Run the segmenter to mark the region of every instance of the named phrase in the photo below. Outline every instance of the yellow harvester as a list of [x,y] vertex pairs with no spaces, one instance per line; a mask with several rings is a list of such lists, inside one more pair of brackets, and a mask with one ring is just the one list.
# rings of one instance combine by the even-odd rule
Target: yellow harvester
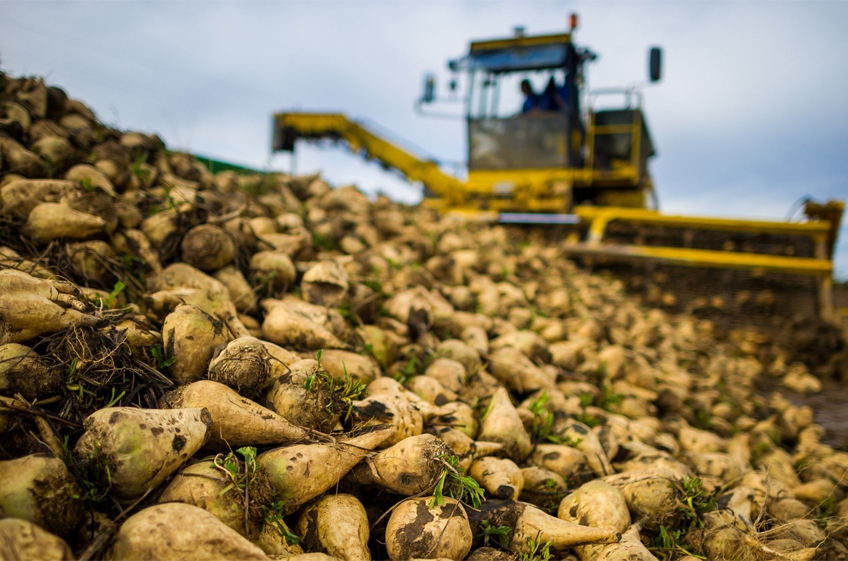
[[[767,221],[666,215],[659,212],[648,163],[656,151],[641,107],[642,93],[637,87],[597,90],[584,88],[584,67],[597,57],[593,52],[572,42],[577,17],[572,15],[570,32],[529,36],[518,27],[513,37],[472,42],[466,55],[449,62],[449,69],[464,79],[466,95],[458,94],[455,79],[450,82],[454,101],[462,101],[468,136],[467,179],[461,179],[444,172],[436,162],[420,158],[342,114],[287,112],[274,115],[273,150],[294,151],[296,140],[337,139],[355,152],[401,172],[409,181],[423,183],[426,207],[498,223],[571,224],[571,233],[563,238],[563,252],[594,262],[644,262],[654,275],[664,267],[699,269],[690,291],[695,298],[705,278],[731,281],[726,270],[742,279],[742,285],[770,291],[801,293],[823,317],[832,314],[832,256],[843,209],[842,201],[806,202],[803,221]],[[418,106],[422,113],[435,102],[435,79],[428,74]],[[649,81],[658,82],[661,76],[661,49],[652,47],[649,54]],[[516,111],[522,79],[532,80],[522,110]]]

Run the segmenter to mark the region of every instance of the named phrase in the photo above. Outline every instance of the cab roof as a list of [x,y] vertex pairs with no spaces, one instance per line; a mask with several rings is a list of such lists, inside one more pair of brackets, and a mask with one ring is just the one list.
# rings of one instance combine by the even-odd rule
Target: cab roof
[[472,42],[468,54],[462,58],[450,61],[448,66],[452,70],[482,70],[496,73],[531,70],[539,70],[563,67],[565,63],[568,47],[571,42],[571,33],[561,33],[535,36],[517,36],[509,38],[478,41]]
[[498,50],[502,49],[520,47],[532,47],[548,45],[562,45],[571,42],[571,33],[561,33],[559,34],[552,34],[532,36],[520,36],[503,39],[496,39],[477,41],[473,41],[470,46],[470,53],[482,51]]

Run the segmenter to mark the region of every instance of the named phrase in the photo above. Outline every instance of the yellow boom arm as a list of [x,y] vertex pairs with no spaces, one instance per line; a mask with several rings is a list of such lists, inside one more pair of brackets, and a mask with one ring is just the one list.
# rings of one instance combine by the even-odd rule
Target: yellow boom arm
[[298,113],[283,113],[275,115],[275,148],[298,138],[311,139],[328,138],[338,138],[346,141],[352,151],[357,152],[363,151],[367,157],[399,171],[408,179],[414,182],[419,181],[432,191],[452,203],[459,204],[464,198],[465,184],[456,178],[442,172],[435,162],[422,160],[370,131],[362,124],[349,120],[344,114]]

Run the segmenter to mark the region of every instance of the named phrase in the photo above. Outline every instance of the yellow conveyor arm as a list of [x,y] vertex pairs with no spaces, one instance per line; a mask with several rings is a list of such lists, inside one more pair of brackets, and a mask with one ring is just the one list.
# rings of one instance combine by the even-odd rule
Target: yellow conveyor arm
[[444,198],[450,203],[457,204],[464,199],[465,184],[456,178],[442,172],[435,162],[421,159],[376,134],[358,122],[350,120],[344,114],[320,113],[279,113],[274,116],[275,138],[288,136],[287,140],[292,141],[297,138],[310,139],[335,138],[345,140],[352,151],[365,153],[366,157],[376,160],[386,166],[396,169],[412,182],[420,181],[431,191]]

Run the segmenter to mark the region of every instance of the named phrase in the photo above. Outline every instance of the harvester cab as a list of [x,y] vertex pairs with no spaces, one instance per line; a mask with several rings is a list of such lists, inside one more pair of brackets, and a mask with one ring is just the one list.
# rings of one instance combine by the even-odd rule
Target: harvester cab
[[[597,59],[596,53],[573,42],[578,17],[571,15],[571,30],[564,33],[528,36],[521,27],[516,28],[513,37],[471,42],[468,54],[447,63],[453,74],[464,74],[467,92],[464,97],[467,144],[468,188],[473,207],[503,211],[569,213],[575,204],[635,207],[652,206],[654,199],[647,161],[656,154],[641,107],[641,94],[636,87],[596,90],[586,97],[584,67]],[[439,101],[434,94],[435,78],[429,73],[425,79],[425,89],[418,106],[423,115],[429,114],[422,108]],[[661,72],[661,50],[655,47],[650,52],[650,81],[659,81]],[[599,96],[620,101],[617,106],[595,109],[594,105]],[[435,193],[427,193],[436,201],[427,201],[432,206],[442,206]],[[458,80],[455,76],[451,81],[453,93]]]
[[[664,295],[660,300],[669,308],[696,310],[705,307],[767,321],[772,314],[793,315],[803,308],[831,316],[833,252],[844,206],[842,201],[806,202],[802,220],[782,221],[679,216],[660,213],[648,165],[655,152],[643,110],[640,88],[589,89],[586,68],[598,56],[573,41],[577,17],[572,15],[570,29],[562,34],[528,35],[519,27],[511,37],[471,42],[468,52],[447,65],[454,74],[448,100],[438,99],[435,76],[426,75],[423,94],[415,105],[422,114],[445,117],[445,111],[435,106],[442,101],[461,102],[464,111],[447,115],[467,122],[467,177],[458,178],[445,172],[436,161],[420,157],[340,113],[283,112],[273,116],[273,151],[294,151],[298,140],[339,140],[353,152],[400,172],[411,182],[424,185],[424,207],[484,222],[567,225],[562,231],[562,252],[588,264],[641,270],[630,279],[642,279],[648,300],[658,299],[655,279],[673,279],[677,296]],[[649,84],[661,80],[662,51],[656,47],[649,50]],[[760,310],[755,302],[777,302]],[[756,292],[772,296],[759,298],[745,296]]]

